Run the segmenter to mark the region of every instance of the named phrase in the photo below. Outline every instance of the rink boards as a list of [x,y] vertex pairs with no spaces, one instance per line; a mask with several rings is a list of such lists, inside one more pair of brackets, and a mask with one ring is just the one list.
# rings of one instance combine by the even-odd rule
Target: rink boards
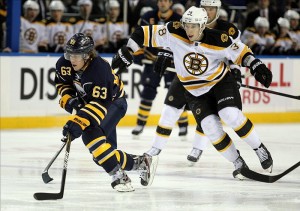
[[[55,70],[55,64],[58,58],[58,55],[37,55],[3,54],[0,56],[1,82],[1,129],[10,128],[54,127],[63,125],[68,117],[65,111],[58,105],[59,97],[56,91],[54,82]],[[254,122],[267,123],[274,122],[278,123],[289,122],[300,122],[300,100],[297,100],[245,88],[240,88],[243,104],[243,109],[246,113]],[[300,72],[298,68],[300,65],[300,58],[270,57],[265,57],[261,60],[270,68],[273,73],[273,81],[269,89],[279,92],[286,93],[293,95],[300,95]],[[128,105],[128,109],[126,117],[120,123],[121,126],[132,126],[135,124],[138,107],[140,100],[139,94],[142,89],[140,82],[143,67],[138,65],[132,65],[128,72],[122,73],[122,77],[127,95]],[[153,104],[148,125],[153,125],[157,124],[167,90],[164,87],[164,80],[158,90],[158,94]],[[261,87],[252,76],[243,80],[244,84]],[[106,60],[111,61],[111,55],[103,55]],[[190,113],[189,117],[192,123],[195,123]],[[242,74],[249,70],[244,68]]]

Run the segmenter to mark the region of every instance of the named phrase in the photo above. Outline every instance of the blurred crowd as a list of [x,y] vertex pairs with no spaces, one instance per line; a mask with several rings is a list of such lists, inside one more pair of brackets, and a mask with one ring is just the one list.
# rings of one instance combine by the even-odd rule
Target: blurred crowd
[[[75,33],[80,32],[92,36],[95,41],[96,50],[100,53],[115,53],[120,47],[126,43],[129,36],[138,23],[141,16],[150,11],[157,9],[157,1],[171,1],[169,0],[129,0],[125,1],[121,0],[22,0],[22,11],[20,37],[20,45],[19,52],[33,53],[44,52],[51,52],[55,53],[63,52],[66,41]],[[223,0],[219,18],[227,20],[235,24],[241,30],[241,40],[250,47],[255,54],[272,55],[300,55],[300,29],[299,22],[300,0]],[[0,50],[3,52],[11,52],[10,46],[6,46],[6,14],[7,0],[0,0]],[[173,0],[172,10],[181,16],[190,6],[199,6],[200,0]],[[124,16],[124,7],[127,12]],[[124,6],[124,2],[129,3]]]

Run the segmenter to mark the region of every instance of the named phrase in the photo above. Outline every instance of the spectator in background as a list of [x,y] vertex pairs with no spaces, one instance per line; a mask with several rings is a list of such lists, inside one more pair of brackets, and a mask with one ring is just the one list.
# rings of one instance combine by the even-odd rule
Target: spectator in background
[[289,20],[290,26],[290,30],[289,32],[291,37],[300,45],[300,32],[299,17],[299,13],[293,10],[289,10],[285,12],[284,17],[285,18]]
[[272,30],[276,25],[278,17],[278,15],[275,9],[270,6],[270,0],[258,0],[258,9],[257,9],[252,12],[248,13],[246,20],[245,27],[253,27],[254,25],[254,20],[258,17],[264,17],[269,21],[270,29]]
[[177,3],[173,5],[172,8],[173,11],[182,16],[183,15],[185,11],[185,7],[181,4],[179,3]]
[[65,13],[78,13],[77,6],[76,6],[77,4],[77,0],[62,0],[63,4],[64,2],[65,8]]
[[116,53],[119,48],[120,48],[127,43],[128,38],[128,34],[129,28],[128,23],[123,22],[121,17],[119,17],[120,13],[120,5],[118,1],[116,0],[109,0],[106,5],[106,7],[108,15],[108,19],[105,24],[105,27],[108,40],[108,46],[105,50],[105,52],[110,53]]
[[74,33],[82,33],[86,35],[87,36],[91,36],[93,39],[95,43],[95,47],[98,52],[103,52],[103,48],[105,44],[106,41],[105,30],[104,24],[101,24],[90,17],[92,9],[93,4],[91,0],[78,0],[77,4],[79,7],[79,17],[74,17],[70,19],[69,18],[69,22],[73,23],[74,29]]
[[[40,22],[41,21],[36,21],[36,19],[39,13],[39,6],[36,1],[28,0],[23,4],[23,11],[24,15],[21,19],[20,42],[19,52],[27,53],[31,53],[46,52],[47,50],[47,44],[46,29],[44,23]],[[9,46],[2,51],[8,52],[12,51],[11,50]]]
[[141,17],[146,13],[153,10],[153,8],[148,6],[146,6],[142,8],[140,13],[140,17]]
[[[39,8],[39,13],[35,20],[37,21],[41,21],[46,19],[48,10],[48,3],[47,5],[48,0],[34,0],[37,4]],[[27,0],[22,0],[22,4],[24,4],[26,1]],[[23,14],[24,16],[24,13]]]
[[271,51],[273,54],[278,55],[294,55],[299,54],[299,50],[297,44],[295,40],[293,40],[289,34],[290,26],[289,20],[285,18],[280,17],[277,22],[277,34],[275,43]]
[[221,20],[228,21],[228,15],[227,11],[221,8],[219,12],[219,19]]
[[[128,10],[127,15],[127,19],[129,26],[129,35],[133,29],[137,26],[137,23],[140,18],[140,13],[143,7],[148,6],[155,8],[156,6],[154,1],[146,0],[128,0],[128,4],[127,6]],[[124,8],[124,1],[119,1],[121,8]],[[121,10],[120,15],[120,17],[123,17],[123,10]]]
[[58,53],[58,52],[63,53],[64,51],[64,47],[67,41],[72,37],[74,33],[72,24],[68,22],[66,22],[62,19],[64,12],[64,8],[65,10],[64,4],[59,0],[54,0],[49,4],[50,16],[45,20],[46,26],[46,33],[48,37],[48,51]]
[[254,54],[258,55],[261,54],[269,54],[271,48],[275,42],[275,35],[270,32],[269,29],[269,21],[264,17],[257,17],[254,22],[254,27],[249,27],[245,29],[241,37],[241,41],[250,47]]

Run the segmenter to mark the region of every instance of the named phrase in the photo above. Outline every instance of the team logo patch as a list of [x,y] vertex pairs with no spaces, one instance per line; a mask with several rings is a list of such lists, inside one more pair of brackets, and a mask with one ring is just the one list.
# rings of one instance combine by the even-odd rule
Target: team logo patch
[[24,36],[25,40],[31,45],[36,42],[37,38],[38,38],[37,31],[35,28],[29,28],[29,29],[25,31]]
[[76,41],[73,37],[70,41],[70,44],[73,45],[77,42]]
[[176,30],[177,29],[181,27],[181,23],[179,21],[175,21],[174,23],[173,21],[173,26]]
[[173,96],[169,96],[168,99],[169,101],[173,101],[174,99],[174,97]]
[[227,42],[228,40],[228,35],[224,34],[222,34],[221,37],[222,42]]
[[195,52],[191,53],[190,53],[184,56],[183,61],[185,67],[187,71],[191,74],[196,76],[199,75],[203,74],[207,70],[208,66],[208,60],[204,55],[197,53],[193,53]]
[[[65,33],[61,31],[56,33],[55,32],[54,39],[54,43],[58,45],[64,45],[66,41],[67,38]],[[75,43],[75,40],[74,41]]]
[[200,115],[201,111],[201,109],[199,108],[197,109],[196,109],[195,113],[196,111],[196,115]]
[[235,34],[236,32],[236,30],[232,27],[230,27],[228,31],[228,34],[231,36]]

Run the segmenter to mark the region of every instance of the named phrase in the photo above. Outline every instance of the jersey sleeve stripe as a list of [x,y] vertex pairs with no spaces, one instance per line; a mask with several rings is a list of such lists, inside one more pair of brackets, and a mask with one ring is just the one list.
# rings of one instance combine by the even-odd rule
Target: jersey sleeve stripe
[[155,35],[158,35],[156,34],[158,27],[158,25],[153,25],[152,28],[153,32],[152,33],[151,43],[152,47],[157,47],[158,46],[155,39]]
[[238,65],[242,65],[242,60],[245,55],[245,54],[249,53],[253,54],[253,53],[249,47],[245,45],[243,50],[242,51],[239,56],[234,63]]
[[92,113],[86,109],[84,108],[80,109],[80,111],[82,111],[86,113],[95,120],[98,124],[99,126],[100,124],[100,120]]
[[144,41],[143,45],[147,47],[149,47],[149,40],[150,36],[149,31],[149,26],[142,26],[144,33]]
[[88,104],[84,107],[87,109],[92,111],[91,112],[95,113],[95,114],[101,118],[101,120],[103,120],[105,115],[102,109],[101,110],[90,104]]

